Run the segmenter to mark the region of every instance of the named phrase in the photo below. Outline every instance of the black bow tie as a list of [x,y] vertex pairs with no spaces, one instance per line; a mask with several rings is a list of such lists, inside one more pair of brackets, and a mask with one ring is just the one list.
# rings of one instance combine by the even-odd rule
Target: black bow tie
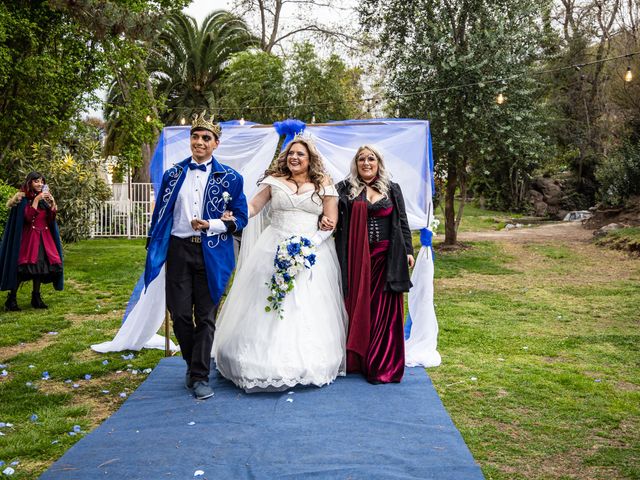
[[205,164],[189,163],[188,166],[190,170],[196,170],[196,169],[206,172],[206,166]]

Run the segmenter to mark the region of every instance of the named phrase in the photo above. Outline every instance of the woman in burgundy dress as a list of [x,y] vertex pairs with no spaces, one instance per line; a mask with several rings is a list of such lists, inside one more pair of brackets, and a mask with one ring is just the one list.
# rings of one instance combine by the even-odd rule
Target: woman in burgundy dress
[[[400,382],[404,372],[404,309],[403,292],[407,292],[411,286],[409,269],[414,263],[412,243],[402,192],[399,185],[390,181],[382,156],[374,147],[366,145],[358,149],[352,161],[348,178],[336,185],[339,195],[339,217],[336,229],[336,248],[342,272],[344,296],[349,319],[349,327],[347,341],[347,372],[361,372],[372,383]],[[323,218],[323,227],[329,227],[327,220]]]
[[33,280],[31,303],[34,308],[48,308],[41,298],[40,287],[42,283],[53,283],[55,290],[62,290],[63,284],[62,251],[56,221],[57,206],[54,198],[45,186],[44,176],[36,172],[30,172],[21,189],[7,204],[11,209],[0,248],[0,290],[10,290],[5,304],[6,310],[13,311],[20,310],[17,301],[17,291],[21,282]]

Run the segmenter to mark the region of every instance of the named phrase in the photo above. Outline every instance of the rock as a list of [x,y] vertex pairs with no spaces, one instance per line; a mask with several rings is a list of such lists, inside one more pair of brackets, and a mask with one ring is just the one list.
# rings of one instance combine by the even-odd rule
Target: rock
[[548,205],[543,201],[535,201],[537,202],[533,202],[534,212],[535,216],[540,217],[546,217],[548,214]]
[[600,228],[601,231],[607,232],[624,228],[626,226],[616,223],[611,223]]
[[581,210],[583,211],[574,211],[566,213],[563,218],[563,221],[580,221],[585,220],[589,218],[593,215],[593,213],[589,211]]

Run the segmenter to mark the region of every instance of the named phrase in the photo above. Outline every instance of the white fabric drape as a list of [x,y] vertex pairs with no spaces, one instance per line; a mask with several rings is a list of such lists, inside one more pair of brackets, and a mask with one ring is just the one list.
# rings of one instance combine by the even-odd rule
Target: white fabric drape
[[413,285],[410,291],[408,301],[412,324],[411,335],[405,342],[405,364],[410,367],[417,366],[432,367],[439,366],[441,362],[441,357],[437,349],[438,326],[433,301],[433,286],[434,266],[430,247],[423,246],[419,251],[411,278]]
[[[146,290],[142,292],[140,298],[119,330],[113,340],[98,344],[90,345],[93,350],[102,353],[115,351],[132,350],[138,351],[143,348],[165,349],[165,337],[161,336],[156,333],[161,326],[165,316],[165,269],[163,265],[161,272]],[[170,347],[171,351],[177,351],[178,347],[170,340]]]

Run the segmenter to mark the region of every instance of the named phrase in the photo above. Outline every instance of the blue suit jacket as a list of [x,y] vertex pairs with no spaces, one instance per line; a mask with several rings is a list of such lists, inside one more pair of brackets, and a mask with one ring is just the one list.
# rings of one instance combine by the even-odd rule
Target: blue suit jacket
[[[173,213],[177,196],[184,181],[191,156],[170,168],[164,173],[153,214],[144,276],[145,288],[156,278],[166,260],[168,248],[173,222]],[[243,229],[246,225],[248,218],[246,197],[243,192],[243,178],[238,172],[213,158],[211,171],[208,178],[203,200],[204,206],[203,219],[219,219],[225,210],[233,211],[236,222],[236,231]],[[226,233],[209,236],[201,232],[204,258],[210,295],[214,303],[218,305],[235,265],[232,234]],[[225,204],[223,193],[228,193],[231,197],[229,203]]]

